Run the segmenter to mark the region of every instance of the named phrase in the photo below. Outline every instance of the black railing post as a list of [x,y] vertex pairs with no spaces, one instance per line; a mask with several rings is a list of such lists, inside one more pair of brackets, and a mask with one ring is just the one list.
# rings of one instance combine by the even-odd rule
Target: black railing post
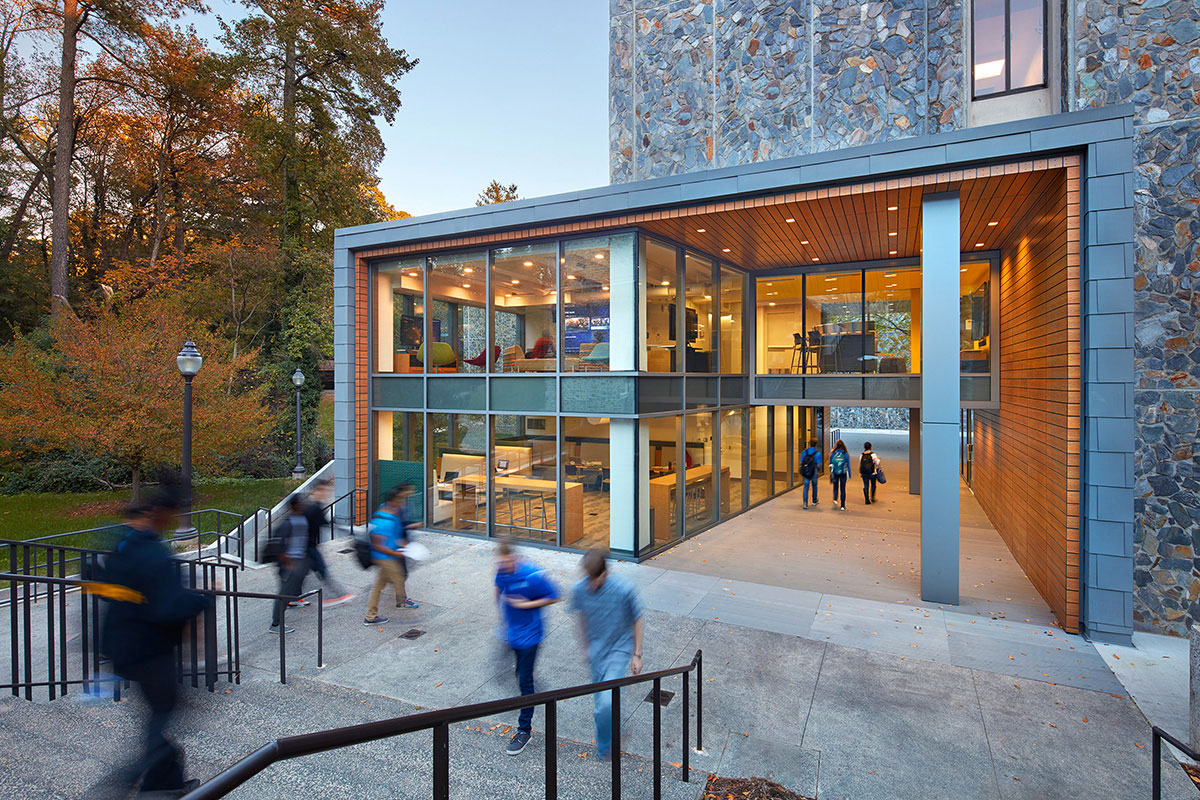
[[556,701],[546,702],[545,710],[545,800],[557,800],[557,706]]
[[[18,632],[19,628],[18,621],[18,581],[9,581],[10,630],[10,657],[12,684],[11,694],[15,697],[19,697],[20,661],[19,663]],[[17,574],[16,563],[17,548],[15,544],[9,544],[9,572]]]
[[682,703],[682,756],[681,765],[682,775],[681,780],[689,783],[689,765],[690,737],[689,733],[690,723],[689,682],[690,672],[684,672],[682,676],[683,680]]
[[696,752],[703,752],[702,738],[703,720],[703,660],[702,651],[698,650],[696,656],[697,697],[696,718]]
[[283,599],[274,601],[280,606],[279,623],[280,657],[280,680],[281,684],[286,684],[286,618],[287,602]]
[[[66,585],[60,587],[59,598],[59,618],[60,622],[59,635],[60,664],[61,694],[66,695],[68,691],[68,665],[67,636]],[[59,578],[66,579],[66,568],[65,549],[59,549]]]
[[[30,590],[33,584],[26,582],[22,592],[23,630],[23,653],[24,659],[25,695],[27,700],[32,700],[32,652]],[[23,550],[23,560],[22,569],[24,575],[30,576],[30,549],[27,545]]]
[[443,722],[433,727],[433,800],[449,800],[449,747],[448,742],[449,730],[448,723]]
[[[47,580],[46,609],[47,639],[47,679],[49,700],[56,699],[55,663],[56,659],[55,646],[55,609],[54,594],[55,584]],[[48,548],[46,552],[47,577],[53,577],[53,564],[51,552]]]
[[318,669],[324,668],[323,655],[323,587],[318,587],[317,592],[317,615],[318,621],[317,644],[317,665]]
[[653,774],[654,800],[660,800],[661,796],[661,685],[661,679],[655,677],[653,685]]
[[[198,656],[199,638],[197,629],[196,620],[192,619],[187,628],[190,647],[191,685],[194,689],[199,687],[199,663]],[[193,562],[188,565],[189,588],[193,589],[202,588],[197,579],[197,565]]]
[[621,754],[620,749],[621,737],[620,728],[621,730],[620,687],[612,688],[611,715],[611,739],[612,791],[612,800],[621,800]]
[[217,679],[218,658],[217,611],[216,597],[203,613],[204,627],[205,663],[206,685],[210,692],[214,692]]
[[1161,740],[1158,728],[1154,727],[1152,730],[1152,800],[1161,800]]
[[[233,646],[231,668],[236,667],[235,682],[240,685],[240,607],[239,600],[235,595],[232,599],[232,640]],[[236,593],[238,589],[238,571],[234,570],[231,574],[232,582],[232,590]],[[227,626],[229,621],[227,615]]]

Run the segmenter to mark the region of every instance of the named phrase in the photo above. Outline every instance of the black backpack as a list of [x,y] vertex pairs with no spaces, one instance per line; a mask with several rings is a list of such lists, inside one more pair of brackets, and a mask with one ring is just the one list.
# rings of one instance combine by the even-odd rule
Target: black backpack
[[261,563],[270,563],[278,561],[280,555],[286,551],[286,541],[291,533],[291,521],[286,517],[277,522],[271,529],[266,542],[260,554]]
[[370,569],[374,564],[374,559],[371,544],[371,531],[374,518],[363,530],[354,529],[353,537],[354,543],[354,550],[356,559],[362,569]]
[[874,460],[871,452],[868,451],[863,453],[860,459],[860,475],[865,476],[869,476],[875,472]]
[[803,478],[810,479],[816,476],[817,469],[815,452],[810,449],[805,451],[800,466],[800,471]]

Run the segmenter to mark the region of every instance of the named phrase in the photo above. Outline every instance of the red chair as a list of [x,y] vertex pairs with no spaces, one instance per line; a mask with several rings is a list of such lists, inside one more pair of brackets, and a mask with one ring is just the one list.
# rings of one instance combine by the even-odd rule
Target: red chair
[[[480,354],[473,358],[463,360],[463,363],[474,365],[482,369],[487,367],[488,363],[486,356],[486,347]],[[491,360],[494,361],[500,356],[501,348],[497,345],[493,345],[493,355]]]

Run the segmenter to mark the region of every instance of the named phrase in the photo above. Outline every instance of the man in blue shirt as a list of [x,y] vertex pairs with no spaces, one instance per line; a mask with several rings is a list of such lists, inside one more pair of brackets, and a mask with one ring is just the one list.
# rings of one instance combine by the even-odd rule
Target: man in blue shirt
[[803,494],[804,508],[808,509],[810,485],[812,493],[812,502],[814,506],[818,504],[818,498],[817,494],[819,482],[817,478],[820,472],[822,463],[822,455],[817,446],[818,441],[814,439],[809,441],[809,447],[800,453],[800,470],[803,481]]
[[[571,609],[576,612],[580,635],[586,647],[594,683],[624,678],[628,668],[635,676],[642,670],[643,610],[635,590],[629,583],[608,573],[604,552],[590,549],[580,563],[585,576],[573,587],[570,599]],[[611,757],[612,736],[611,691],[603,691],[594,695],[594,715],[599,755],[603,760]]]
[[[505,638],[515,655],[515,669],[522,696],[534,693],[534,668],[538,648],[545,636],[541,609],[560,600],[559,591],[541,569],[520,559],[509,541],[501,540],[496,548],[497,572],[495,581],[497,601],[503,614]],[[505,750],[508,755],[515,756],[524,750],[529,741],[534,710],[533,706],[521,709],[518,725],[518,731]]]
[[409,529],[416,525],[407,521],[407,502],[414,489],[410,484],[403,484],[388,491],[383,504],[372,520],[371,539],[373,559],[379,570],[369,596],[367,613],[363,625],[378,625],[388,622],[388,618],[378,615],[378,605],[383,589],[390,583],[394,589],[397,609],[414,609],[420,605],[406,595],[406,569],[402,548],[408,545]]

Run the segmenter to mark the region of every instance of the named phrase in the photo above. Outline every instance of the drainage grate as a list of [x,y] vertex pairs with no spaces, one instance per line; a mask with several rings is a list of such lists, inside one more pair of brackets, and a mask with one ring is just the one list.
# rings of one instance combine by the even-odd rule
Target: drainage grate
[[339,550],[338,551],[339,554],[349,554],[355,552],[353,548],[348,548]]
[[402,634],[400,638],[411,640],[416,639],[425,634],[425,631],[413,628]]
[[[665,690],[660,690],[658,697],[658,704],[664,708],[668,706],[676,693]],[[654,703],[655,699],[653,690],[651,690],[644,699],[645,702]]]

